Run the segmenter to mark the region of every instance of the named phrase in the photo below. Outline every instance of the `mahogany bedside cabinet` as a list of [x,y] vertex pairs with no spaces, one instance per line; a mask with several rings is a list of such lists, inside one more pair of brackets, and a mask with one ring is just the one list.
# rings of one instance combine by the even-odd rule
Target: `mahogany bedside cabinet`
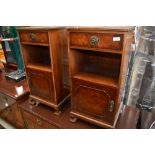
[[134,41],[134,27],[74,27],[69,29],[69,63],[70,71],[71,89],[70,87],[71,95],[71,121],[75,122],[77,118],[82,119],[89,122],[104,128],[115,128],[120,112],[122,106],[122,102],[121,100],[126,77],[127,68],[129,55],[130,55],[130,49],[131,45]]
[[67,40],[67,30],[63,27],[19,27],[18,30],[20,41],[21,48],[26,72],[29,86],[30,90],[30,102],[36,104],[42,103],[46,105],[55,109],[55,113],[58,114],[60,113],[60,107],[70,95],[69,92],[69,79],[68,54],[67,49],[68,51]]

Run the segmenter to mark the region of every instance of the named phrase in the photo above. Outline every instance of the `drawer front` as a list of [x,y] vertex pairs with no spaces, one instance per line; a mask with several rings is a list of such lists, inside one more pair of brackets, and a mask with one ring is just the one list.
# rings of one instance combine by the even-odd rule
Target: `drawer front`
[[55,102],[54,92],[54,88],[53,83],[52,73],[39,71],[31,69],[27,69],[28,83],[29,83],[30,91],[32,95],[37,96],[41,98],[51,102]]
[[106,49],[113,50],[122,50],[123,44],[123,34],[106,33],[98,33],[82,32],[71,32],[70,35],[70,45],[72,46],[76,46],[88,48]]
[[48,44],[49,43],[48,40],[48,33],[46,32],[21,32],[19,33],[20,37],[20,41],[23,42],[37,43],[41,43]]
[[0,93],[0,111],[1,111],[8,107],[9,105],[10,107],[13,103],[17,102],[15,100],[10,97],[6,95],[4,95]]
[[109,123],[113,123],[115,110],[116,105],[117,89],[106,86],[98,86],[87,82],[77,81],[75,82],[73,82],[73,86],[72,103],[72,111],[77,112],[87,117],[101,121],[105,121]]
[[23,115],[27,126],[29,129],[57,129],[59,128],[55,126],[40,118],[25,111],[23,111]]

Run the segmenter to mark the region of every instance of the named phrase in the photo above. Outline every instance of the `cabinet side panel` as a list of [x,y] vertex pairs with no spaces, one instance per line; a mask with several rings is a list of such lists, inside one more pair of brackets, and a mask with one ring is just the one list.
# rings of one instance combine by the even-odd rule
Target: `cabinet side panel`
[[[52,59],[53,73],[53,77],[55,88],[56,100],[56,104],[59,104],[69,93],[68,89],[64,88],[63,79],[63,61],[63,55],[67,54],[67,46],[65,41],[63,40],[66,39],[67,39],[65,30],[61,29],[63,30],[54,30],[49,33],[51,48],[51,55]],[[67,55],[66,60],[68,63],[68,57]]]
[[122,98],[124,91],[125,84],[126,80],[126,76],[127,72],[129,59],[131,54],[130,51],[131,53],[131,45],[134,41],[134,31],[126,33],[124,35],[124,40],[123,49],[121,63],[120,73],[119,82],[119,92],[117,102],[118,103],[116,109],[117,114],[116,112],[115,122],[114,122],[116,125],[118,117],[120,112],[120,110],[122,106],[121,106],[123,102],[122,103]]

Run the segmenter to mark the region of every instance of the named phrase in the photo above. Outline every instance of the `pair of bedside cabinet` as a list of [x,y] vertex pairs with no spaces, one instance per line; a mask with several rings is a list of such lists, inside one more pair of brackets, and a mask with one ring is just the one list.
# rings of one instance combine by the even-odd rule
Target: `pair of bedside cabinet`
[[[61,115],[62,106],[68,99],[71,95],[71,100],[70,121],[75,122],[78,118],[104,128],[115,128],[122,106],[121,98],[123,93],[125,82],[128,63],[128,59],[130,55],[130,48],[134,38],[134,27],[71,27],[67,28],[63,27],[22,27],[18,29],[20,42],[28,83],[30,90],[30,96],[29,103],[38,105],[40,103],[55,109],[55,114]],[[25,113],[25,117],[29,117],[27,113]]]

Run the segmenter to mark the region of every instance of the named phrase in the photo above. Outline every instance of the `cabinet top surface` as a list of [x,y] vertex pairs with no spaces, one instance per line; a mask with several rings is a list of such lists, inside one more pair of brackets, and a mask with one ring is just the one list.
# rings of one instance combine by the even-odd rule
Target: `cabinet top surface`
[[59,29],[63,29],[66,27],[60,26],[20,26],[22,27],[19,27],[16,29],[20,31],[21,30],[52,30]]
[[26,81],[27,80],[23,80],[19,82],[16,82],[11,80],[7,80],[5,77],[5,71],[3,70],[0,74],[0,93],[4,94],[13,98],[16,100],[17,100],[23,96],[24,95],[29,93],[29,90],[28,85]]
[[104,26],[90,27],[76,26],[78,27],[68,27],[68,30],[73,31],[113,31],[124,32],[133,31],[135,28],[135,26]]
[[82,30],[93,31],[117,31],[122,32],[133,31],[135,28],[135,26],[95,26],[97,27],[89,26],[65,26],[67,27],[63,26],[23,26],[19,27],[16,29],[20,31],[21,30],[50,30],[61,29],[65,29],[65,28],[72,31],[73,29],[73,31],[77,30],[81,30],[84,31]]

